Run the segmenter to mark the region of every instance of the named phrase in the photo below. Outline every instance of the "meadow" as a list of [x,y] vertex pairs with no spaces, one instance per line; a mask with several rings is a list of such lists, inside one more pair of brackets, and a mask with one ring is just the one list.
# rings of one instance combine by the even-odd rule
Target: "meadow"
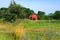
[[60,40],[60,20],[18,20],[12,23],[9,23],[5,22],[7,23],[0,22],[0,40]]

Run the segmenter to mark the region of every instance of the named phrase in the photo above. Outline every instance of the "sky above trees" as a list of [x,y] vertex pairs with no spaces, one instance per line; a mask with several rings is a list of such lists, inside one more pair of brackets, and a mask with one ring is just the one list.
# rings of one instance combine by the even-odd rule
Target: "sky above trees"
[[[35,11],[36,14],[38,11],[42,11],[46,12],[46,14],[52,13],[56,11],[56,10],[60,10],[60,0],[15,0],[15,2],[27,8],[29,8]],[[0,8],[3,7],[8,7],[10,3],[10,1],[13,1],[11,0],[0,0]]]

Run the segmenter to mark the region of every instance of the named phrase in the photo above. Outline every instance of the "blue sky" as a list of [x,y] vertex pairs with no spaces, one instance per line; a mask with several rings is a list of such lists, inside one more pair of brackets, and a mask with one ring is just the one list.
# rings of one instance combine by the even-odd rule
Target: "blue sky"
[[[29,8],[35,11],[36,14],[40,9],[40,11],[44,11],[46,14],[53,13],[57,10],[59,10],[60,12],[60,0],[15,0],[15,2],[27,8]],[[3,7],[8,7],[10,3],[11,0],[0,0],[0,8]]]

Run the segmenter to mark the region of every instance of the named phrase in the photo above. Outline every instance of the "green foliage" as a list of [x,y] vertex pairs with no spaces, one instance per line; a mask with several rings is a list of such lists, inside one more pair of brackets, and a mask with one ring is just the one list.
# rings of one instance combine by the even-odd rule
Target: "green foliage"
[[25,11],[26,15],[26,18],[29,18],[30,15],[35,13],[34,12],[34,11],[29,9],[28,7]]
[[41,11],[38,11],[38,15],[39,19],[44,20],[45,18],[45,13]]
[[57,20],[59,20],[60,18],[60,11],[56,11],[53,15],[53,18]]
[[14,14],[8,13],[4,15],[4,19],[5,17],[4,21],[11,22],[15,21],[16,19],[16,15]]
[[34,11],[29,9],[30,8],[26,8],[20,5],[15,3],[15,1],[11,1],[10,6],[8,8],[2,7],[4,8],[0,8],[0,19],[3,18],[5,20],[3,21],[12,22],[18,19],[23,19],[27,18],[28,19],[30,15],[34,13]]

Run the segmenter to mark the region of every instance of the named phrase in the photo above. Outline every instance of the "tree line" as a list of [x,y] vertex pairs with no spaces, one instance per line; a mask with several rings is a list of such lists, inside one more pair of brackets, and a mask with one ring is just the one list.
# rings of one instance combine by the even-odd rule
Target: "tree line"
[[17,19],[29,19],[29,17],[31,14],[35,14],[38,15],[38,19],[41,20],[60,20],[60,11],[55,11],[55,13],[51,13],[47,15],[45,15],[45,12],[40,11],[39,10],[37,14],[32,10],[28,8],[26,8],[19,4],[15,3],[15,1],[11,1],[10,6],[8,6],[8,8],[3,7],[1,8],[0,9],[0,19],[3,19],[3,21],[9,21],[7,22],[11,21],[11,22],[16,20]]

